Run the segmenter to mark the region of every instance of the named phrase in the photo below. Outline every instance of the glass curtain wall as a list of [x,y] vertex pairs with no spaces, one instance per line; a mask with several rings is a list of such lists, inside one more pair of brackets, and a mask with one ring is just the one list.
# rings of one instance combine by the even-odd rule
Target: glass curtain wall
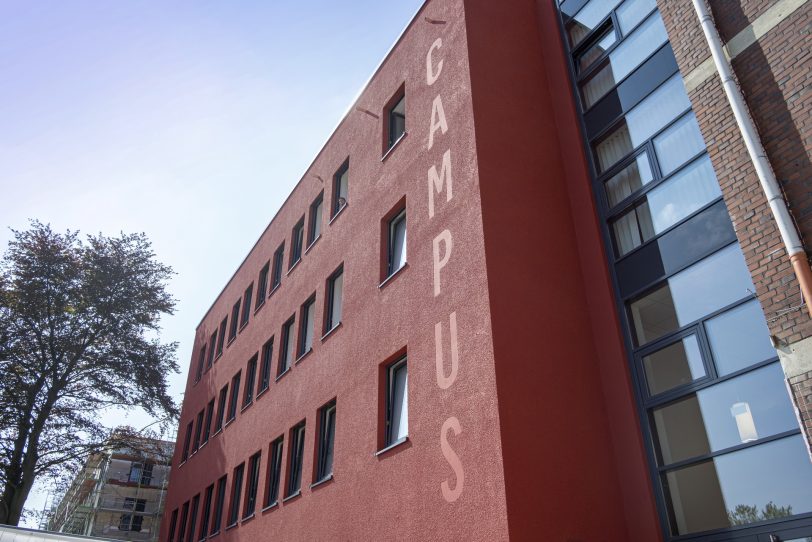
[[592,164],[595,195],[603,221],[610,262],[631,354],[629,360],[646,426],[645,430],[661,515],[669,539],[750,540],[767,532],[759,527],[812,516],[812,465],[787,391],[783,375],[752,281],[723,203],[722,194],[654,0],[563,0],[560,5],[564,42],[569,51],[575,93],[584,120],[583,129]]

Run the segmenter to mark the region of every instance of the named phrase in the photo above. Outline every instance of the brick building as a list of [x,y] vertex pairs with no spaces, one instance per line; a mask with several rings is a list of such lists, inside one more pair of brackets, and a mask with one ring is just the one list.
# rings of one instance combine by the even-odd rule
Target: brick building
[[[809,310],[802,296],[798,263],[785,249],[690,2],[643,0],[429,0],[423,5],[197,327],[161,540],[173,542],[283,540],[478,540],[647,541],[658,540],[746,541],[807,540],[812,536],[812,464],[809,446]],[[711,3],[761,138],[802,239],[807,239],[809,162],[809,3],[804,0]]]

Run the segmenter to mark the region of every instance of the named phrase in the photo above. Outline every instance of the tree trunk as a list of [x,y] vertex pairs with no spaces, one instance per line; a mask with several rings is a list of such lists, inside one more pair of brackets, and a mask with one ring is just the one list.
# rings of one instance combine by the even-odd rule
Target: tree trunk
[[3,504],[0,508],[0,524],[5,524],[15,526],[19,524],[25,504],[33,484],[33,472],[29,475],[24,477],[24,481],[20,487],[16,487],[11,484],[6,484],[3,493]]

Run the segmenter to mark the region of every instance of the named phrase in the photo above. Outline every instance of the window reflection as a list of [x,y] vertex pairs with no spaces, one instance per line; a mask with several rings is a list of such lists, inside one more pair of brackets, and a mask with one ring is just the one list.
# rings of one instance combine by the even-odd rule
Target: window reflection
[[655,395],[704,377],[706,373],[703,364],[698,342],[695,335],[691,335],[658,351],[643,357],[643,362],[649,394]]
[[579,72],[583,71],[593,64],[597,59],[601,58],[608,48],[616,42],[616,36],[613,27],[610,27],[604,31],[596,43],[590,47],[583,53],[579,57],[577,61],[577,67]]
[[656,7],[656,0],[627,0],[616,10],[617,20],[624,35],[630,31],[649,13]]
[[613,8],[619,4],[620,0],[591,0],[577,13],[567,25],[567,30],[573,50],[583,39],[603,21]]
[[706,328],[717,371],[721,375],[729,374],[752,365],[766,360],[776,356],[776,352],[769,340],[769,331],[761,307],[756,299],[729,311],[706,322]]
[[652,181],[653,177],[647,153],[642,153],[635,158],[633,162],[628,165],[608,180],[605,184],[608,202],[611,207],[615,206],[638,189]]
[[705,145],[693,112],[690,112],[654,139],[654,144],[659,164],[664,176],[675,170],[689,159],[705,149]]

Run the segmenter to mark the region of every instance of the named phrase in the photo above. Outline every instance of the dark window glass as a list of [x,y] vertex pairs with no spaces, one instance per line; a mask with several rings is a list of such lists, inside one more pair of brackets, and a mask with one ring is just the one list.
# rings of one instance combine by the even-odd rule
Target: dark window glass
[[244,475],[245,464],[243,463],[235,468],[233,478],[230,505],[227,525],[230,526],[236,524],[239,516],[239,505],[242,494],[243,475]]
[[205,414],[204,410],[201,410],[197,417],[192,448],[193,454],[198,448],[200,443],[200,439],[202,432],[204,414]]
[[289,269],[301,260],[304,241],[304,217],[293,227],[291,242],[291,252],[290,256]]
[[228,393],[228,384],[220,390],[218,400],[216,421],[215,424],[215,432],[219,432],[222,428],[225,414],[226,404]]
[[405,94],[398,99],[388,112],[388,147],[390,148],[402,137],[406,130],[406,109]]
[[218,533],[220,531],[224,506],[227,478],[226,474],[218,480],[216,497],[215,502],[213,519],[212,524],[211,535]]
[[387,371],[386,430],[386,440],[385,445],[389,446],[406,438],[408,434],[408,385],[407,360],[405,357],[389,366]]
[[318,460],[316,481],[323,480],[332,474],[333,470],[334,441],[335,431],[336,403],[335,400],[321,409],[320,416],[320,426],[318,448]]
[[184,439],[184,444],[181,458],[181,462],[185,462],[188,458],[192,435],[193,427],[193,421],[190,421],[187,426]]
[[389,222],[388,233],[388,271],[387,275],[390,276],[400,269],[406,263],[407,255],[407,229],[406,210],[404,209]]
[[349,163],[349,158],[334,175],[333,186],[333,195],[332,216],[334,216],[347,204],[348,200]]
[[643,357],[643,362],[649,393],[655,395],[689,383],[706,376],[699,344],[696,335],[689,335],[676,342]]
[[338,325],[341,321],[343,298],[343,266],[328,279],[327,286],[327,302],[325,323],[323,332],[327,333]]
[[240,385],[241,377],[241,372],[239,372],[232,378],[231,385],[231,394],[229,402],[227,417],[227,422],[229,422],[235,418],[237,410]]
[[308,245],[312,244],[321,235],[323,208],[323,194],[322,192],[310,206],[309,219]]
[[148,486],[152,484],[154,464],[148,462],[144,464],[144,465],[141,477],[140,484]]
[[301,314],[299,338],[298,353],[297,357],[301,357],[306,353],[312,350],[314,330],[315,306],[315,297],[311,297],[301,308]]
[[629,164],[606,181],[605,186],[606,193],[609,206],[613,207],[654,179],[647,153],[640,154]]
[[270,266],[270,262],[266,262],[260,271],[257,286],[257,295],[255,309],[264,304],[267,294],[268,282]]
[[176,531],[178,515],[178,509],[174,509],[171,515],[169,530],[168,541],[171,542],[174,540],[174,536]]
[[287,371],[292,365],[294,349],[293,338],[294,326],[295,320],[293,316],[283,325],[282,334],[282,342],[280,352],[280,358],[277,376],[281,375]]
[[183,504],[182,509],[181,516],[180,525],[178,533],[177,542],[184,542],[186,532],[190,502],[188,501]]
[[273,274],[271,286],[272,291],[276,289],[280,285],[282,276],[283,261],[284,253],[284,243],[282,243],[277,249],[274,254],[273,263]]
[[245,387],[243,395],[243,406],[250,404],[253,400],[254,387],[256,379],[258,356],[255,354],[248,362],[246,372],[246,378]]
[[213,420],[215,403],[214,399],[211,399],[207,406],[205,418],[204,427],[202,435],[202,443],[206,443],[209,439],[211,432],[211,425]]
[[211,512],[211,507],[214,490],[214,483],[213,485],[208,486],[205,492],[204,502],[202,512],[201,524],[198,536],[198,541],[202,541],[207,538]]
[[219,331],[216,356],[219,358],[222,354],[225,340],[225,336],[227,328],[227,318],[224,318],[221,322],[220,326]]
[[231,324],[229,330],[229,334],[228,338],[229,342],[233,340],[237,336],[239,317],[240,319],[241,298],[235,302],[232,308],[231,317]]
[[200,499],[200,494],[197,494],[193,499],[190,513],[189,526],[186,538],[186,542],[195,542],[195,532],[198,512]]
[[217,332],[215,331],[211,336],[209,345],[209,349],[207,363],[207,368],[212,368],[213,362],[215,355],[217,340]]
[[275,504],[277,502],[281,477],[281,472],[283,452],[283,437],[280,437],[270,444],[270,461],[268,467],[268,477],[267,492],[265,498],[265,505],[268,506]]
[[256,498],[258,489],[261,453],[258,452],[251,457],[249,461],[249,465],[248,476],[244,508],[243,513],[243,517],[248,517],[254,514],[256,506]]
[[300,491],[304,449],[305,427],[305,423],[303,422],[291,429],[291,447],[288,472],[288,481],[286,497],[291,496]]
[[204,344],[200,349],[199,354],[199,358],[196,370],[195,379],[196,384],[201,380],[205,364],[206,354],[206,345]]
[[584,40],[606,17],[621,0],[591,0],[584,5],[568,22],[566,28],[572,48],[574,48]]
[[263,345],[262,352],[262,360],[260,370],[260,376],[258,388],[258,393],[260,393],[268,388],[270,384],[272,358],[273,350],[273,337]]
[[251,307],[253,292],[253,283],[245,290],[244,294],[242,306],[243,306],[240,324],[242,327],[248,323],[250,317]]
[[579,54],[576,60],[576,67],[578,72],[582,72],[604,55],[608,48],[612,46],[617,40],[616,34],[614,29],[610,23],[600,34],[596,41],[583,52]]

